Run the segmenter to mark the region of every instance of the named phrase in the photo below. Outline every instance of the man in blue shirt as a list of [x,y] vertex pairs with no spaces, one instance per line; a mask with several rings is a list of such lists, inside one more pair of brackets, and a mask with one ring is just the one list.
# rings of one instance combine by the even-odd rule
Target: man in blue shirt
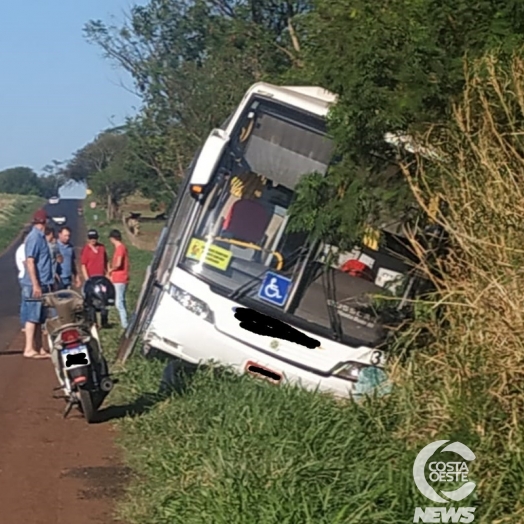
[[46,227],[44,234],[51,254],[51,258],[53,270],[54,279],[54,286],[57,287],[56,284],[58,281],[57,272],[57,268],[62,258],[60,253],[58,249],[55,232],[52,227]]
[[[22,295],[26,300],[32,298],[40,298],[42,294],[50,292],[54,283],[54,279],[51,255],[44,233],[47,220],[47,214],[42,208],[33,215],[33,226],[25,242],[26,270],[21,280],[22,290]],[[29,358],[49,358],[49,354],[43,350],[42,341],[42,324],[45,319],[45,312],[42,302],[25,302],[26,321],[24,357]]]
[[80,281],[77,270],[75,251],[74,246],[70,243],[71,231],[66,225],[59,230],[57,245],[62,260],[57,267],[58,285],[59,289],[70,289],[73,285],[78,289],[80,286]]

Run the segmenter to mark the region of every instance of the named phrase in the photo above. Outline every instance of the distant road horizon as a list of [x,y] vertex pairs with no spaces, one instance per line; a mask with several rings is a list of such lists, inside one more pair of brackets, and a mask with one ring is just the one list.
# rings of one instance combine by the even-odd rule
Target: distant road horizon
[[87,196],[86,192],[87,188],[86,184],[81,182],[70,181],[59,188],[59,197],[65,199],[75,199],[84,200]]

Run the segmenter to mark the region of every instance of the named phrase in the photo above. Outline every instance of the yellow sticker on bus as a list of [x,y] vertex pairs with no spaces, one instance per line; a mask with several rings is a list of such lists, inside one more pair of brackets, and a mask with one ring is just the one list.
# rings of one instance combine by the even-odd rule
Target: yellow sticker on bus
[[363,245],[371,250],[377,251],[379,247],[380,235],[380,231],[372,228],[368,227],[363,238]]
[[[229,265],[232,255],[231,251],[214,245],[209,245],[204,261],[205,264],[223,271],[226,271]],[[196,238],[192,238],[187,251],[186,256],[191,259],[198,261],[200,261],[206,251],[206,242]]]

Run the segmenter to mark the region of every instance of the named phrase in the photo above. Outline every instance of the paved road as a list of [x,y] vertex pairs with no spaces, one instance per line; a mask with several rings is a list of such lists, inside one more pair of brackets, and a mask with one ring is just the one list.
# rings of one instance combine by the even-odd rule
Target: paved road
[[[126,478],[126,471],[120,466],[114,446],[111,427],[107,424],[88,425],[75,409],[65,421],[62,416],[65,405],[63,400],[53,398],[53,389],[57,384],[50,360],[31,361],[22,357],[23,337],[18,324],[18,312],[19,296],[14,259],[15,246],[0,258],[0,267],[2,286],[2,302],[0,313],[0,524],[109,524],[113,522],[111,515],[114,499]],[[78,201],[64,201],[55,206],[48,206],[48,213],[66,213],[76,246],[83,244],[84,227],[77,215]]]
[[[20,328],[18,323],[19,303],[19,298],[20,293],[17,279],[17,275],[15,259],[15,252],[19,245],[19,241],[9,248],[7,252],[0,258],[0,269],[2,292],[2,300],[0,300],[0,351],[5,350]],[[63,200],[59,204],[53,205],[46,205],[46,210],[50,216],[66,215],[68,219],[67,225],[72,229],[73,243],[76,245],[82,245],[83,241],[83,224],[79,219],[77,212],[78,206],[78,200]]]

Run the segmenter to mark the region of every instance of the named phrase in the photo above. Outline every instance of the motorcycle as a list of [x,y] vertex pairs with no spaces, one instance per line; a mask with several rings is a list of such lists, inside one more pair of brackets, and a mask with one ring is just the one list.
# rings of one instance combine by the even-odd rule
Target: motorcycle
[[113,288],[113,296],[108,299],[114,301],[114,289],[110,281],[108,286],[104,283],[87,281],[84,290],[84,297],[74,290],[63,290],[45,294],[41,298],[32,300],[41,300],[47,311],[45,323],[48,345],[58,381],[60,385],[56,390],[62,390],[67,403],[64,413],[65,419],[74,406],[78,407],[88,423],[94,422],[99,408],[113,387],[114,382],[110,375],[107,362],[103,354],[97,327],[93,319],[93,312],[98,311],[102,304],[107,307],[107,290]]

